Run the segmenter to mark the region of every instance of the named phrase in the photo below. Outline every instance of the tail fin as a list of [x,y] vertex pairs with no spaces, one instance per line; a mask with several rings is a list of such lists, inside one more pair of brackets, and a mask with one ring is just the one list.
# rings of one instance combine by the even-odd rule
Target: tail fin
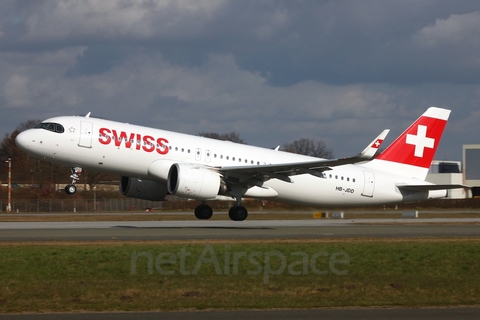
[[425,180],[427,173],[435,154],[448,119],[450,114],[450,110],[433,107],[431,107],[422,115],[373,161],[375,165],[385,170],[420,179]]

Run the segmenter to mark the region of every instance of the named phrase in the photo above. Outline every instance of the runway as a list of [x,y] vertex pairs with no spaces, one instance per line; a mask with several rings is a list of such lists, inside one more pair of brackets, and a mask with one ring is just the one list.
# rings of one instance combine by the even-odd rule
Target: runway
[[473,237],[480,236],[480,218],[457,219],[445,218],[433,219],[365,219],[351,220],[329,219],[294,220],[248,220],[240,222],[228,221],[206,221],[202,220],[186,221],[111,221],[89,222],[0,222],[0,241],[37,241],[66,240],[75,241],[118,240],[172,240],[205,239],[242,239],[343,238],[370,237],[381,238],[440,237]]
[[238,320],[248,319],[255,320],[280,320],[333,319],[378,320],[382,319],[399,320],[407,319],[436,320],[458,319],[467,320],[475,320],[480,318],[480,308],[461,307],[459,308],[355,308],[312,310],[258,310],[218,311],[196,311],[174,312],[142,312],[90,313],[68,314],[61,313],[53,314],[36,314],[0,315],[0,320],[57,320],[61,319],[72,320],[152,320],[156,319],[171,320],[207,320],[221,320],[225,319]]

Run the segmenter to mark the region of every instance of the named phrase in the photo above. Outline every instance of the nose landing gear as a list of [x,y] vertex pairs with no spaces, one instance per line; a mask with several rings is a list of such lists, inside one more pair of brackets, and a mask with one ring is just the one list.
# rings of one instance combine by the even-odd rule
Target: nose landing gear
[[68,194],[73,194],[75,193],[77,189],[75,185],[76,182],[80,179],[79,176],[80,176],[82,172],[82,168],[80,167],[72,167],[71,170],[72,174],[71,174],[70,178],[72,178],[72,183],[66,186],[65,188],[65,192]]

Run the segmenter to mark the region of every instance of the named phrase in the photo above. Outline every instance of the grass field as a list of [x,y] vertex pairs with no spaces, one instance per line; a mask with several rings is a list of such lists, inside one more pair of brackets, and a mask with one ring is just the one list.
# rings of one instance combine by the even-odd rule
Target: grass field
[[480,238],[463,239],[421,239],[407,240],[373,239],[238,241],[103,242],[87,243],[60,242],[56,243],[0,243],[0,313],[94,310],[154,310],[268,308],[304,308],[362,306],[433,306],[480,305]]

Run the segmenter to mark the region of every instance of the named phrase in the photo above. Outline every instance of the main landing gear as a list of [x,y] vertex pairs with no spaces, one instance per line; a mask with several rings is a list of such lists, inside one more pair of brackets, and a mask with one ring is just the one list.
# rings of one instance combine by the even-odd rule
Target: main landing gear
[[[234,186],[230,189],[230,193],[236,200],[236,205],[230,208],[229,213],[229,218],[234,221],[241,221],[245,220],[248,216],[248,211],[245,207],[241,206],[241,201],[243,194],[244,196],[244,191],[240,187]],[[199,219],[208,219],[212,217],[213,211],[211,207],[204,202],[203,201],[200,205],[195,208],[195,216]]]
[[241,221],[245,220],[248,216],[248,212],[246,208],[242,206],[241,207],[241,202],[242,198],[246,191],[246,189],[244,189],[239,185],[232,185],[230,188],[230,194],[236,199],[236,203],[229,211],[229,216],[231,220],[236,221]]
[[75,185],[75,183],[79,180],[79,176],[80,176],[82,172],[82,168],[80,167],[72,167],[71,170],[71,174],[70,178],[72,178],[72,183],[66,186],[65,188],[65,192],[68,194],[73,194],[75,193],[77,189]]
[[[230,208],[229,212],[229,216],[231,220],[236,221],[241,221],[245,220],[248,216],[248,212],[246,208],[242,206],[235,206]],[[201,202],[203,203],[196,207],[194,213],[195,213],[195,217],[202,220],[210,219],[211,218],[213,214],[213,209],[208,205],[204,203],[206,202]]]
[[229,209],[229,216],[231,220],[236,221],[241,221],[245,220],[248,216],[248,212],[246,208],[242,206],[235,206]]
[[201,219],[209,219],[212,217],[213,213],[213,211],[211,207],[205,204],[207,203],[203,202],[201,204],[195,208],[195,211],[194,211],[196,218]]

